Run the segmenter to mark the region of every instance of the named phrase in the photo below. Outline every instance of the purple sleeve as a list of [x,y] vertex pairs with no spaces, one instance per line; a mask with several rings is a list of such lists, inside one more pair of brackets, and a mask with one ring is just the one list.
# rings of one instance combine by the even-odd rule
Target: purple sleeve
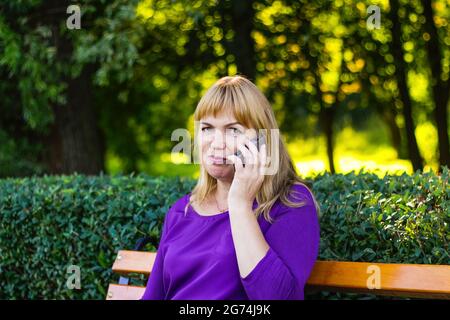
[[265,234],[265,238],[269,245],[269,249],[266,254],[246,277],[240,279],[250,300],[304,300],[304,286],[310,274],[318,255],[320,236],[320,231],[317,211],[313,203],[309,203],[302,207],[294,208],[284,206],[282,210]]
[[156,256],[154,264],[147,282],[146,288],[144,293],[140,300],[165,300],[165,292],[163,282],[163,273],[164,243],[169,223],[169,216],[171,209],[166,214],[161,233],[161,237]]

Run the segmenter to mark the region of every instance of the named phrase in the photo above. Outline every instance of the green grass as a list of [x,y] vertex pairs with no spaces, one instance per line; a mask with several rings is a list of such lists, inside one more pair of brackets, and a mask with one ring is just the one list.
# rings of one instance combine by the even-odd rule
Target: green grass
[[[364,132],[358,132],[349,127],[347,127],[337,134],[335,139],[334,160],[336,172],[343,173],[364,169],[364,171],[376,173],[378,175],[382,176],[387,173],[391,174],[412,173],[412,167],[410,161],[398,159],[396,150],[392,147],[384,143],[378,144],[371,143],[370,133]],[[298,173],[302,176],[313,176],[325,171],[329,171],[329,166],[326,151],[326,147],[325,136],[312,139],[297,139],[287,144],[289,152],[296,166]]]

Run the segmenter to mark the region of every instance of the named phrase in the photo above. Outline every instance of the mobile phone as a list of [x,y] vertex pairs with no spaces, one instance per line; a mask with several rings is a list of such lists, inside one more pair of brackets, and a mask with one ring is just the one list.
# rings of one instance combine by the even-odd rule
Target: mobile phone
[[[266,140],[264,134],[259,134],[258,136],[250,140],[250,142],[254,144],[257,147],[258,151],[259,151],[262,145],[266,144]],[[235,154],[236,156],[240,158],[243,164],[244,167],[245,165],[245,159],[243,155],[239,149]]]

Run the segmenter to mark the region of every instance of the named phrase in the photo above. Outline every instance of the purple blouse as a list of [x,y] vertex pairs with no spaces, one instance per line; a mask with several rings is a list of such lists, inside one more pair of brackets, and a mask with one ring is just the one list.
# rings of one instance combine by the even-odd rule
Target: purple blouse
[[[147,283],[147,287],[141,300],[304,300],[304,286],[317,259],[320,237],[318,215],[310,192],[305,186],[294,185],[291,190],[295,189],[294,198],[289,195],[289,199],[297,203],[300,196],[305,202],[305,206],[298,208],[288,207],[277,200],[270,211],[270,215],[274,221],[271,225],[261,214],[258,221],[265,238],[270,247],[266,254],[246,277],[242,278],[240,275],[232,237],[228,211],[210,216],[199,215],[190,205],[185,216],[184,209],[190,197],[190,193],[177,200],[169,210],[164,221],[160,243],[154,265]],[[258,206],[255,199],[253,210]]]

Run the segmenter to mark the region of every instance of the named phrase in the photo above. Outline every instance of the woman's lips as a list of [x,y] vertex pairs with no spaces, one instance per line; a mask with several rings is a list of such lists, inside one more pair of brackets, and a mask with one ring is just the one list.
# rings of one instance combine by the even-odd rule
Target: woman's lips
[[226,164],[226,158],[220,157],[209,156],[208,158],[211,163],[214,164]]

